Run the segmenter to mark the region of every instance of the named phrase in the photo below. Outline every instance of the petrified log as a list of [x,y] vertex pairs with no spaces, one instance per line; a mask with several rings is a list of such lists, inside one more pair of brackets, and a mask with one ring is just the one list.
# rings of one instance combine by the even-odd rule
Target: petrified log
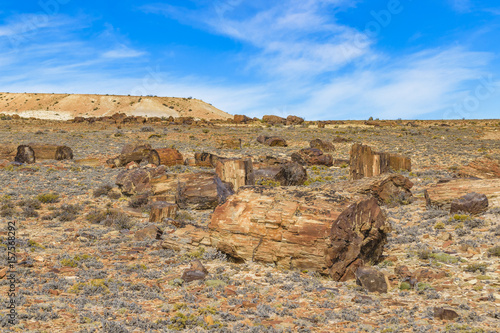
[[159,157],[159,164],[169,166],[181,165],[185,162],[184,161],[182,154],[176,149],[172,148],[161,148],[159,149],[155,149]]
[[21,145],[17,147],[17,153],[14,160],[17,162],[30,164],[35,163],[35,153],[33,149],[30,146],[26,145]]
[[286,125],[298,125],[303,123],[304,121],[304,119],[303,118],[291,115],[289,115],[286,119]]
[[356,278],[356,282],[363,287],[369,292],[387,293],[389,284],[387,278],[384,274],[374,267],[360,267],[355,271]]
[[376,176],[389,171],[404,170],[411,171],[411,160],[400,155],[396,154],[372,152],[371,147],[355,143],[351,148],[350,155],[350,173],[351,179],[359,179],[365,177],[369,177]]
[[246,123],[252,120],[252,119],[244,115],[234,115],[234,123],[238,124],[245,123]]
[[471,192],[483,193],[487,198],[489,207],[500,207],[500,179],[487,179],[483,180],[465,179],[456,179],[445,183],[433,184],[426,188],[424,192],[426,203],[428,207],[434,207],[449,211],[451,208],[451,202]]
[[265,115],[262,117],[262,121],[273,125],[280,124],[286,124],[286,119],[278,116],[272,115]]
[[483,212],[487,210],[488,206],[488,200],[486,195],[473,192],[471,192],[460,198],[456,199],[451,202],[450,212],[451,214],[459,212],[464,212],[472,214],[478,214]]
[[318,165],[333,166],[333,159],[332,155],[328,154],[324,154],[321,150],[313,148],[306,148],[292,154],[291,157],[292,161],[296,162],[302,165]]
[[133,152],[120,155],[114,158],[107,160],[106,162],[109,166],[114,167],[121,167],[126,165],[131,162],[135,162],[140,164],[142,161],[146,161],[150,164],[160,165],[160,158],[156,150],[143,149],[141,150],[137,150]]
[[151,204],[151,209],[149,222],[162,222],[164,218],[175,218],[177,211],[177,205],[172,203],[170,203],[163,201],[156,201]]
[[138,193],[142,193],[148,191],[151,187],[150,182],[152,178],[160,175],[165,173],[166,168],[163,166],[155,168],[141,168],[129,170],[125,170],[118,174],[115,182],[121,190],[123,194],[128,195],[132,195]]
[[500,161],[489,158],[480,158],[482,159],[477,159],[471,162],[466,166],[459,169],[458,175],[461,177],[473,177],[483,179],[487,179],[500,178]]
[[275,136],[270,137],[262,135],[260,135],[257,139],[258,142],[272,147],[276,146],[283,147],[287,147],[287,144],[285,140],[279,137]]
[[256,186],[242,189],[236,194],[229,197],[226,203],[217,207],[214,212],[209,226],[212,246],[238,260],[272,263],[283,269],[311,269],[324,273],[328,273],[325,258],[331,227],[334,221],[347,206],[349,202],[348,198],[338,196],[328,191],[313,189],[298,190],[292,187],[277,188]]
[[221,181],[219,177],[213,173],[205,172],[200,173],[178,174],[168,174],[152,179],[151,184],[152,190],[154,195],[165,195],[169,202],[174,202],[182,209],[189,208],[201,210],[214,208],[220,203],[224,203],[228,196],[234,193],[231,188],[231,184],[226,183]]
[[274,177],[275,180],[280,182],[281,186],[294,186],[303,185],[307,179],[307,172],[305,168],[298,163],[293,162],[282,165],[279,170]]
[[140,150],[148,149],[152,149],[151,145],[148,143],[140,142],[137,142],[133,143],[129,143],[125,145],[122,149],[121,154],[127,154]]
[[385,175],[381,175],[371,178],[364,178],[345,185],[343,185],[344,190],[364,194],[369,194],[375,197],[380,205],[384,205],[390,207],[394,207],[403,204],[407,204],[411,203],[413,197],[410,190],[413,186],[413,183],[405,176],[398,174],[387,174]]
[[73,153],[71,148],[66,146],[49,144],[31,143],[28,145],[34,150],[37,160],[48,160],[46,159],[55,160],[62,160],[73,159]]
[[343,281],[353,278],[357,268],[369,262],[374,263],[378,262],[383,251],[387,238],[387,234],[391,231],[391,227],[386,221],[385,215],[377,204],[377,199],[373,198],[360,201],[351,205],[340,214],[331,227],[330,238],[330,243],[326,252],[326,263],[329,268],[329,274],[334,280]]
[[255,180],[253,172],[253,164],[251,159],[219,159],[216,166],[216,173],[222,181],[231,183],[235,192],[242,186],[247,185],[255,185]]
[[321,140],[322,139],[315,139],[310,141],[310,148],[313,148],[318,149],[325,152],[331,152],[335,151],[335,149],[334,145],[330,142]]

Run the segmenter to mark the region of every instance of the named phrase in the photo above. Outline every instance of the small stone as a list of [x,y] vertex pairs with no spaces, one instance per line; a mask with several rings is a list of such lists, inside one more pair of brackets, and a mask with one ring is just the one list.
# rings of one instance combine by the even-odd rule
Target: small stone
[[133,161],[131,162],[126,165],[126,169],[129,170],[131,170],[139,167],[139,165],[135,162]]
[[441,234],[437,237],[441,240],[446,242],[447,241],[452,240],[452,235],[450,233],[446,232]]
[[199,260],[196,259],[190,263],[190,268],[186,269],[183,273],[182,278],[185,282],[190,282],[196,280],[204,280],[208,273],[208,271]]
[[439,319],[442,320],[453,320],[459,317],[459,316],[454,310],[442,308],[440,307],[435,307],[434,310],[434,317]]
[[367,291],[372,292],[386,293],[388,289],[388,285],[387,280],[384,274],[376,269],[372,267],[360,267],[355,271],[356,278],[356,282],[360,285],[364,287]]
[[164,232],[155,225],[151,225],[143,229],[136,231],[134,237],[137,240],[142,241],[148,239],[160,239],[163,233]]

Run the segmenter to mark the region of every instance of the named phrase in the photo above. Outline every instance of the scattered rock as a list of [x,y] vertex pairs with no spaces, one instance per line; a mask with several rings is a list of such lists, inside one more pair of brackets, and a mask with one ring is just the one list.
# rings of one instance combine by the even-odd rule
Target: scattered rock
[[287,147],[287,144],[285,140],[279,137],[275,136],[270,137],[262,135],[257,138],[257,142],[273,147],[277,146],[282,147]]
[[289,115],[286,119],[286,125],[299,125],[305,122],[303,118],[291,115]]
[[219,142],[219,148],[222,149],[241,149],[242,141],[241,139],[224,139]]
[[149,143],[143,142],[135,142],[133,143],[129,143],[124,146],[121,151],[121,153],[122,155],[127,154],[129,154],[133,152],[144,150],[148,150],[152,149],[152,147]]
[[136,240],[143,241],[147,239],[161,239],[161,237],[163,233],[164,232],[155,225],[151,225],[143,229],[139,230],[135,232],[134,237]]
[[296,162],[302,165],[318,165],[333,166],[333,157],[329,154],[324,154],[321,150],[313,148],[306,148],[292,154],[291,157],[292,161]]
[[459,212],[463,212],[471,214],[479,214],[487,210],[488,206],[488,199],[486,195],[473,192],[471,192],[460,198],[455,199],[451,203],[450,212],[451,214]]
[[196,259],[190,263],[190,268],[186,269],[183,273],[181,279],[188,283],[195,280],[204,280],[207,275],[208,275],[208,271],[199,260]]
[[296,186],[303,185],[307,179],[307,172],[305,168],[300,164],[295,162],[291,162],[283,165],[279,169],[279,171],[275,174],[274,179],[280,182],[280,185],[285,186]]
[[334,145],[330,142],[324,141],[320,139],[315,139],[311,141],[310,142],[310,148],[313,148],[318,149],[325,152],[331,152],[335,151],[335,149]]
[[443,307],[434,307],[434,317],[439,319],[442,320],[453,320],[459,317],[459,316],[454,310],[442,308]]
[[388,287],[388,282],[386,276],[375,268],[373,267],[359,267],[355,273],[356,278],[356,282],[364,288],[369,292],[387,293]]
[[252,119],[244,115],[234,115],[234,123],[239,124],[245,123],[245,124],[251,121],[252,121]]
[[286,124],[287,120],[284,118],[278,116],[272,115],[265,115],[262,117],[262,121],[272,125],[281,124]]

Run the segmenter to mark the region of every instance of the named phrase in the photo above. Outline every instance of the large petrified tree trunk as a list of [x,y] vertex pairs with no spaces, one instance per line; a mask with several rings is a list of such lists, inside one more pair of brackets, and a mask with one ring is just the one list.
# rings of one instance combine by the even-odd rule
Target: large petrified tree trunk
[[326,252],[326,261],[330,275],[334,280],[343,281],[354,278],[356,269],[364,264],[369,262],[374,263],[378,262],[382,254],[383,248],[386,242],[387,234],[391,230],[390,226],[386,221],[386,217],[379,207],[375,198],[370,198],[350,205],[336,220],[332,226],[330,234],[330,244]]
[[473,177],[483,179],[489,179],[500,178],[500,160],[496,160],[489,158],[481,158],[475,160],[471,162],[466,166],[459,169],[458,175],[462,177]]
[[452,201],[462,197],[471,192],[475,192],[483,194],[488,198],[489,207],[500,207],[500,179],[487,179],[483,180],[465,179],[456,179],[445,183],[433,184],[426,188],[424,192],[427,206],[439,208],[445,210],[450,210]]
[[216,169],[216,173],[221,180],[232,184],[235,192],[242,186],[247,185],[255,185],[255,180],[253,172],[253,164],[251,159],[221,159],[217,162]]
[[350,153],[350,173],[351,179],[359,179],[365,177],[369,177],[376,176],[391,170],[404,170],[411,171],[411,161],[410,159],[397,154],[383,153],[373,152],[371,147],[355,143],[352,147]]
[[168,174],[155,178],[151,180],[151,187],[154,195],[162,195],[166,197],[167,201],[176,203],[181,209],[188,208],[203,210],[215,208],[219,203],[223,203],[229,195],[233,194],[230,184],[222,182],[214,173],[205,172],[201,173],[175,174]]
[[71,148],[66,146],[60,145],[47,144],[39,143],[30,143],[29,146],[34,150],[37,160],[62,160],[73,159],[73,153]]
[[17,147],[17,153],[15,157],[15,161],[21,163],[25,163],[30,164],[35,163],[35,153],[31,147],[27,145],[21,145]]
[[212,246],[238,260],[272,263],[283,269],[311,269],[324,273],[328,273],[325,258],[331,226],[335,220],[348,204],[349,199],[316,189],[306,189],[298,191],[297,188],[266,188],[257,186],[242,189],[236,194],[229,197],[226,203],[217,207],[208,226],[211,234]]

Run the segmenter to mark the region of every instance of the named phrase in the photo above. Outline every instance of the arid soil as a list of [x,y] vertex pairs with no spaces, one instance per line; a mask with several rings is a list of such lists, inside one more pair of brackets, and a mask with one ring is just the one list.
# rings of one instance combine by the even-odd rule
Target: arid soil
[[[1,273],[7,271],[7,251],[0,251],[0,325],[2,332],[392,332],[499,332],[500,328],[500,207],[494,199],[487,210],[478,215],[450,213],[446,210],[427,207],[423,191],[437,182],[457,177],[462,167],[479,158],[500,159],[500,120],[395,122],[390,126],[372,126],[359,121],[329,124],[320,129],[313,121],[296,126],[270,125],[259,122],[244,124],[221,123],[196,125],[173,125],[166,122],[151,124],[106,124],[6,118],[0,122],[0,144],[52,143],[72,147],[75,159],[62,161],[48,160],[22,165],[0,162],[1,246],[7,248],[7,222],[16,220],[17,276],[16,289],[17,323],[10,326],[7,316],[9,281]],[[149,225],[150,203],[140,197],[122,195],[115,185],[116,176],[126,168],[108,168],[106,159],[119,155],[125,144],[136,141],[148,142],[153,148],[176,147],[187,160],[200,151],[223,157],[251,157],[255,165],[269,156],[290,160],[292,153],[309,146],[310,141],[317,138],[334,143],[333,158],[347,160],[353,142],[368,145],[377,151],[401,154],[411,158],[412,171],[399,171],[412,182],[413,202],[390,208],[382,207],[392,228],[380,262],[372,264],[389,280],[388,293],[371,293],[353,280],[340,282],[311,270],[290,270],[256,262],[240,262],[213,248],[201,247],[190,251],[166,249],[160,245],[181,225],[207,227],[214,210],[180,209],[174,219],[154,224],[163,231],[162,239],[141,238],[135,233]],[[338,166],[307,166],[308,181],[299,190],[338,188],[349,184],[349,166],[342,164]],[[196,258],[209,270],[205,279],[187,282],[180,279],[183,273]],[[259,135],[277,136],[286,140],[288,147],[270,147],[255,141]],[[179,165],[166,168],[168,173],[194,173],[214,168]],[[242,139],[241,149],[220,148],[223,139]],[[459,315],[444,319],[435,312],[441,307]],[[257,181],[257,186],[272,186],[277,184]],[[346,142],[334,142],[339,136]],[[404,280],[410,274],[415,281]]]
[[141,96],[75,94],[6,93],[0,93],[0,109],[2,113],[12,115],[16,114],[24,118],[32,117],[46,119],[68,120],[77,117],[95,117],[110,116],[115,113],[125,113],[126,115],[156,117],[191,117],[203,119],[227,119],[233,117],[213,106],[198,99],[188,98]]

